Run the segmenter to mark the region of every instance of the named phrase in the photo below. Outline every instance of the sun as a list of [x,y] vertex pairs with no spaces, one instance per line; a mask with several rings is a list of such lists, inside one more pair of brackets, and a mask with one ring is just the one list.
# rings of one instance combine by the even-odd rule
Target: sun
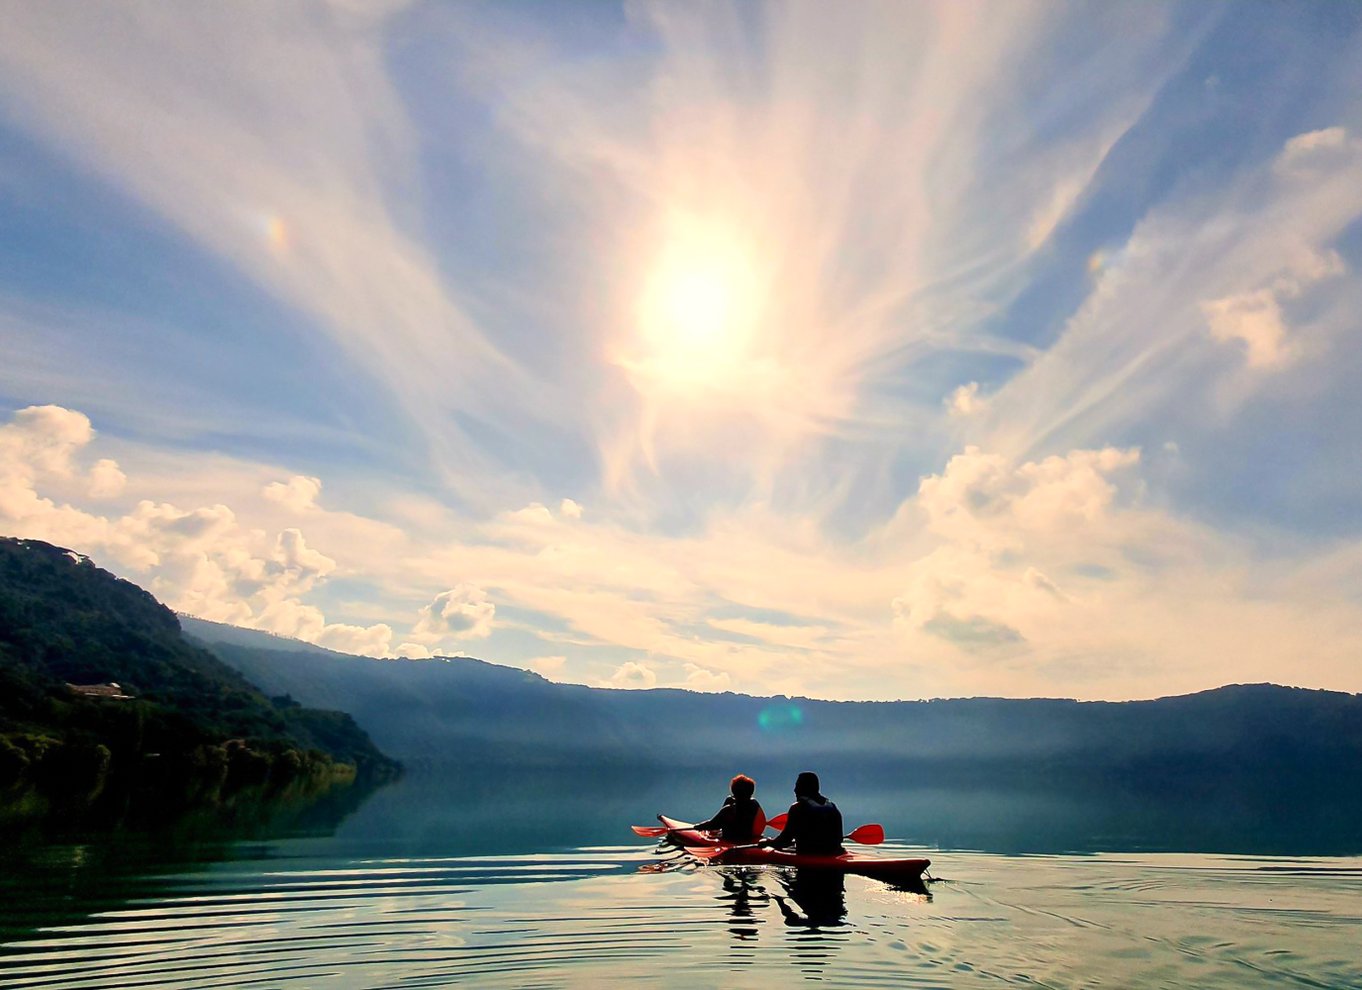
[[691,222],[677,224],[664,242],[648,272],[637,304],[637,330],[638,356],[627,364],[657,385],[688,390],[728,387],[740,376],[751,351],[760,300],[759,284],[750,255],[742,239],[721,225]]

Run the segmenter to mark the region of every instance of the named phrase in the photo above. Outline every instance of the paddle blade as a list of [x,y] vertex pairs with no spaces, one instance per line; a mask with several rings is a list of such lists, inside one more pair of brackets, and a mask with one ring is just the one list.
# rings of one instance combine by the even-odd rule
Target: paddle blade
[[766,827],[778,831],[783,830],[787,822],[787,813],[782,813],[770,819],[766,823]]
[[884,842],[885,834],[882,825],[873,823],[860,826],[850,833],[847,838],[856,843],[872,845]]
[[646,826],[634,825],[630,827],[638,835],[648,837],[660,837],[665,836],[670,830],[663,826]]

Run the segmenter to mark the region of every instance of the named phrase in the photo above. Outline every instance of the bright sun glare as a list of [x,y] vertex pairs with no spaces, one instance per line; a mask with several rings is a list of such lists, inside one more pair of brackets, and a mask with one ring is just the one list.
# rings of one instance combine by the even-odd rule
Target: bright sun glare
[[637,312],[643,360],[630,362],[631,370],[643,372],[656,383],[688,391],[731,386],[739,378],[750,351],[757,315],[758,287],[751,261],[739,239],[721,228],[688,223],[673,232],[662,249],[646,281]]

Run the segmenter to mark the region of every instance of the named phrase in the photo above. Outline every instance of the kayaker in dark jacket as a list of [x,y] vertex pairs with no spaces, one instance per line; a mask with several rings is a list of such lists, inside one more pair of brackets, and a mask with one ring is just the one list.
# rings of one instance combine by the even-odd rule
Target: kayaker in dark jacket
[[780,834],[772,839],[759,841],[761,845],[782,849],[794,844],[798,853],[808,855],[839,855],[846,851],[841,845],[844,831],[842,816],[836,805],[821,794],[819,777],[809,770],[799,774],[794,787],[796,802],[789,807],[786,825]]
[[723,840],[736,843],[750,843],[759,838],[766,825],[766,817],[759,803],[753,798],[755,783],[753,778],[740,774],[733,777],[730,783],[730,794],[719,811],[710,819],[692,826],[699,831],[719,830]]

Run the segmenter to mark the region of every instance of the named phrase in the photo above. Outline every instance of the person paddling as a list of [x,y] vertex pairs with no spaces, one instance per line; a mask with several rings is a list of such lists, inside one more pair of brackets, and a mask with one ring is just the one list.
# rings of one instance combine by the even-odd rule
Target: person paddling
[[811,771],[799,773],[794,786],[795,802],[790,806],[785,827],[774,839],[762,839],[758,844],[765,847],[782,848],[795,844],[797,853],[807,855],[840,855],[846,851],[842,846],[843,820],[837,806],[820,793],[820,783],[817,774]]
[[710,819],[692,826],[695,830],[702,831],[719,830],[724,841],[736,843],[750,843],[761,835],[766,825],[766,817],[760,805],[754,798],[755,781],[750,777],[739,773],[730,780],[730,794],[719,811]]

